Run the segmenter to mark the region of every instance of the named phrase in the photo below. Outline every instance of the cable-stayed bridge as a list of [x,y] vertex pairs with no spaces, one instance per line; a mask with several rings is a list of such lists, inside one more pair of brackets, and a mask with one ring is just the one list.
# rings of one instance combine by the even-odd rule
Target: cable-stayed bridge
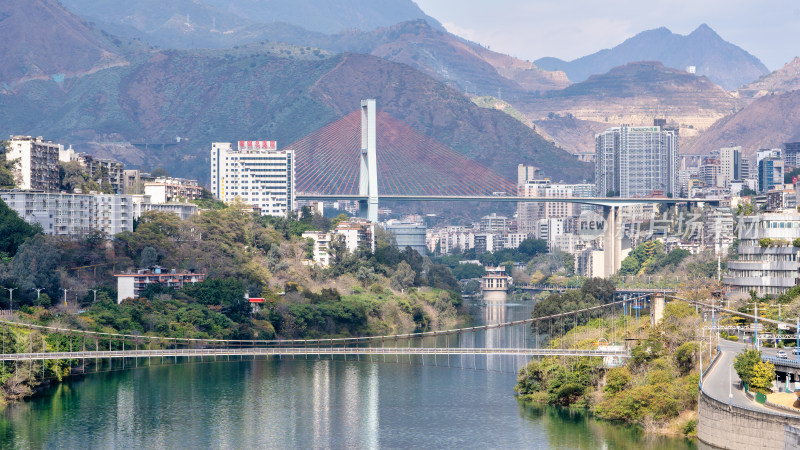
[[605,241],[604,264],[611,272],[616,272],[621,266],[622,225],[619,210],[621,206],[638,204],[719,203],[718,199],[640,198],[580,198],[524,197],[518,196],[516,183],[433,139],[418,132],[408,125],[386,113],[377,111],[375,100],[362,100],[361,109],[288,146],[295,154],[296,199],[310,201],[352,200],[359,203],[362,216],[377,223],[379,199],[409,202],[433,201],[524,202],[565,202],[600,206],[603,212]]

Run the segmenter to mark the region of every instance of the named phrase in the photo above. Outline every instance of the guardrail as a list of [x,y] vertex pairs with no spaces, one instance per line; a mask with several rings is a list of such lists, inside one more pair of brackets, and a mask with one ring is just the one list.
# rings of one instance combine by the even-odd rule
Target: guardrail
[[786,358],[780,358],[764,355],[762,357],[762,361],[769,362],[774,365],[778,365],[786,367],[796,368],[800,369],[800,362]]

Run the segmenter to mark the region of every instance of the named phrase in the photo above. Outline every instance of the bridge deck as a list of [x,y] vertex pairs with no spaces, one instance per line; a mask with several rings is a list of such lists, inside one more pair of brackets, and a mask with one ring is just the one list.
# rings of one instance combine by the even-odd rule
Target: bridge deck
[[168,357],[229,356],[260,356],[321,355],[475,355],[549,356],[565,356],[630,357],[628,351],[595,350],[547,349],[501,348],[388,348],[375,347],[353,348],[310,347],[306,348],[231,348],[185,349],[95,351],[0,354],[0,361],[59,360],[74,359],[119,358]]

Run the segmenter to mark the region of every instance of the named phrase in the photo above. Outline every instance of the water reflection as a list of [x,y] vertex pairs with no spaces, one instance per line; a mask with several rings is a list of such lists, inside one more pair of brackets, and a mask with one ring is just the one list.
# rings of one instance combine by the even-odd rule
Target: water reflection
[[[515,376],[510,370],[512,357],[471,360],[464,365],[501,370],[507,373],[449,369],[444,364],[458,365],[457,356],[433,366],[409,365],[404,358],[389,358],[390,362],[338,361],[311,359],[226,362],[142,368],[136,370],[97,374],[58,385],[33,400],[7,408],[0,418],[0,447],[44,448],[102,447],[209,448],[546,448],[661,448],[665,449],[694,448],[682,440],[646,440],[634,429],[617,427],[560,409],[534,407],[517,403],[512,394]],[[520,327],[521,331],[493,330],[454,342],[455,336],[439,338],[440,344],[465,345],[517,346],[531,337]],[[529,317],[531,305],[522,304],[482,309],[477,319],[488,324]]]
[[608,423],[591,419],[590,414],[582,410],[533,405],[525,402],[518,402],[519,410],[521,415],[541,424],[546,432],[548,444],[553,448],[564,449],[606,449],[611,450],[618,449],[625,450],[633,448],[643,448],[661,450],[696,449],[696,442],[686,439],[647,435],[639,428]]

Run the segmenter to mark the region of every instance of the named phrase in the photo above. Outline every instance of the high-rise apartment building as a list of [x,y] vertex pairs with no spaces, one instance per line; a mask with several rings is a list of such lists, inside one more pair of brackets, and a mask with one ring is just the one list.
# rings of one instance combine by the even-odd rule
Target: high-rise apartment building
[[749,174],[747,173],[748,165],[744,156],[743,157],[741,146],[731,146],[733,147],[720,148],[719,152],[720,166],[720,176],[723,187],[729,187],[732,181],[741,181],[747,178]]
[[57,191],[59,187],[59,152],[64,146],[45,140],[41,137],[19,136],[11,136],[7,149],[6,157],[7,161],[16,160],[17,162],[14,168],[16,185],[18,189],[27,190]]
[[784,166],[784,161],[779,157],[770,156],[759,159],[758,164],[758,184],[759,192],[766,192],[774,188],[775,185],[783,184]]
[[792,142],[788,143],[784,143],[784,159],[786,167],[790,166],[795,168],[800,167],[800,142]]
[[211,151],[211,190],[213,195],[224,202],[230,202],[238,198],[260,211],[262,215],[285,216],[295,208],[295,171],[293,150],[278,151],[276,141],[238,141],[237,148],[233,148],[231,143],[213,143]]
[[660,126],[633,127],[625,125],[612,128],[596,136],[595,177],[598,196],[614,195],[624,197],[637,197],[651,195],[654,191],[676,196],[681,192],[678,180],[678,137],[676,131],[665,129]]

